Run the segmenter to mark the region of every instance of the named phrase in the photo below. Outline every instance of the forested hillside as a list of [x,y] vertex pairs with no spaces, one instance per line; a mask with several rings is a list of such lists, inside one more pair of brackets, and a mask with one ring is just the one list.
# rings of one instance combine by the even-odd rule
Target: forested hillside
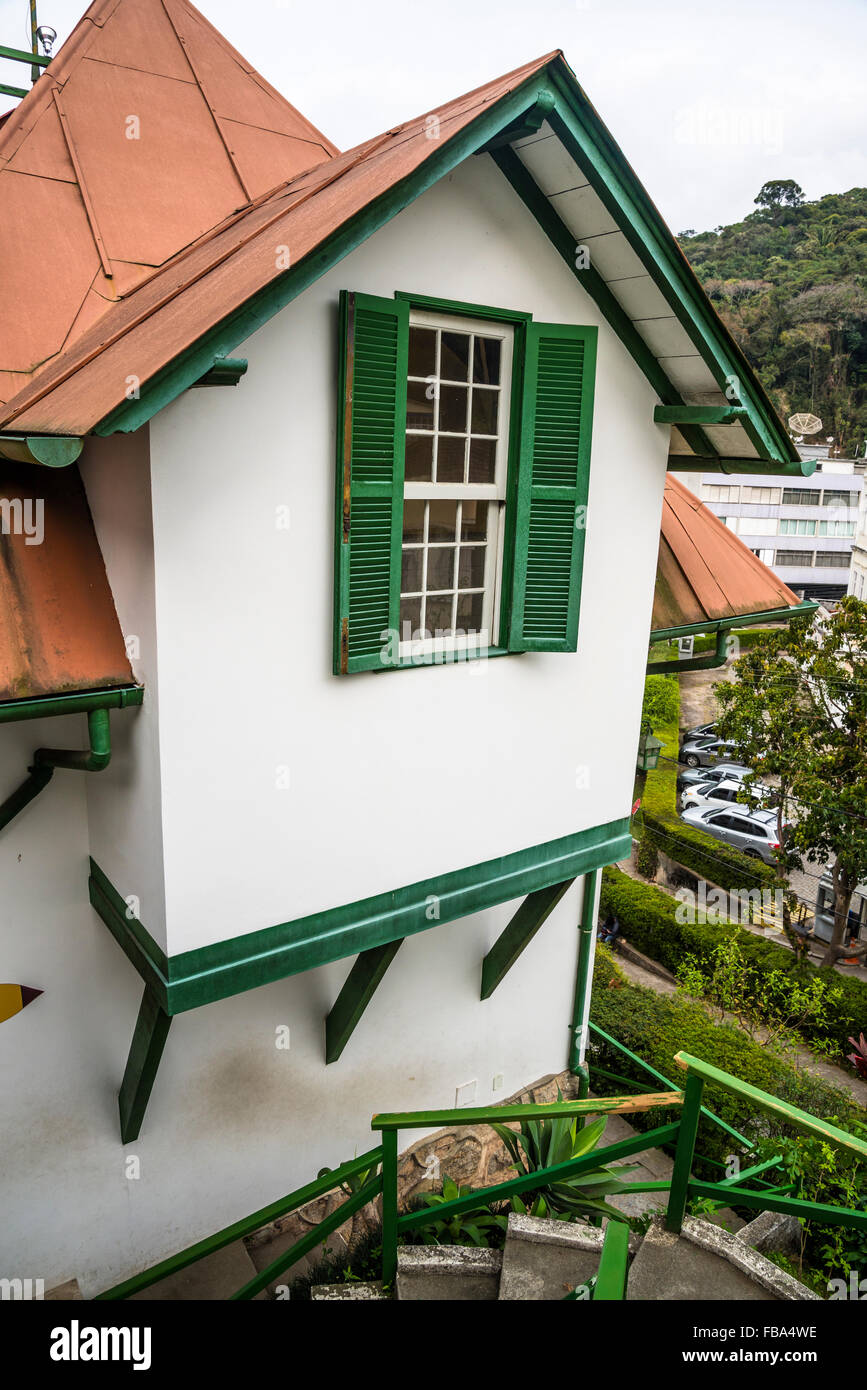
[[678,239],[713,302],[754,367],[784,419],[794,412],[810,411],[822,418],[823,428],[816,441],[832,436],[845,454],[863,456],[867,431],[867,189],[860,188],[808,202],[795,182],[783,180],[765,184],[756,200],[758,207],[741,222],[707,232],[684,231]]

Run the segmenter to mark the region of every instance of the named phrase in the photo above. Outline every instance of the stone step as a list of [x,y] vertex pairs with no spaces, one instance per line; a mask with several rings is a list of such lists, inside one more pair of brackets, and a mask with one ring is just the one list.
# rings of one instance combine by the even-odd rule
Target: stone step
[[666,1232],[661,1216],[652,1221],[628,1272],[627,1301],[791,1301],[814,1300],[817,1296],[735,1235],[709,1222],[686,1216],[680,1235]]
[[311,1300],[318,1301],[365,1301],[386,1300],[381,1281],[350,1281],[342,1284],[330,1284],[314,1286],[311,1290]]
[[[223,1248],[132,1296],[131,1301],[225,1301],[253,1278],[257,1271],[243,1243],[237,1241]],[[261,1300],[265,1299],[265,1294],[261,1293],[256,1297]]]
[[605,1230],[580,1223],[569,1223],[511,1213],[508,1219],[507,1237],[504,1250],[498,1299],[519,1301],[563,1300],[569,1292],[587,1281],[597,1271]]
[[401,1301],[459,1300],[466,1301],[495,1301],[498,1296],[502,1258],[502,1252],[490,1249],[455,1246],[406,1246],[399,1249],[395,1296]]

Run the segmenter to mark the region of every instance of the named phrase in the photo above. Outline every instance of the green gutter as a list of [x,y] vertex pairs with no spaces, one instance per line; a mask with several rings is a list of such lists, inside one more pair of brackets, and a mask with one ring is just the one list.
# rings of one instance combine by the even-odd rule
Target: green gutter
[[727,630],[772,622],[786,621],[814,613],[820,605],[815,601],[809,600],[793,606],[734,616],[650,631],[650,643],[689,635]]
[[110,762],[111,752],[109,709],[142,704],[142,687],[128,687],[112,691],[87,692],[65,697],[51,697],[0,704],[0,722],[86,712],[88,720],[89,748],[83,750],[71,749],[38,748],[25,780],[0,806],[0,831],[19,814],[44,788],[52,778],[55,768],[95,772],[104,770]]
[[766,475],[775,479],[781,477],[810,477],[816,472],[816,460],[802,460],[783,463],[767,459],[746,459],[712,456],[671,454],[667,464],[667,471],[675,473],[680,472],[717,472],[727,475]]
[[719,668],[724,665],[728,657],[727,644],[729,628],[718,629],[715,653],[703,657],[675,659],[668,661],[649,663],[646,668],[646,674],[666,674]]
[[[77,460],[83,450],[83,439],[76,436],[48,435],[0,434],[0,457],[14,461],[36,464],[52,468],[67,467]],[[15,94],[14,89],[5,88],[9,94]]]

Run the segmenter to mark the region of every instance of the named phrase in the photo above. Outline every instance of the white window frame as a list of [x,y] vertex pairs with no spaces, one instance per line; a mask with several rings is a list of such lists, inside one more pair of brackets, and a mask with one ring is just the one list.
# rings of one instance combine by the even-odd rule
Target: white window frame
[[[399,659],[414,661],[462,651],[478,653],[492,646],[499,629],[501,601],[506,499],[508,475],[510,423],[515,334],[513,325],[483,318],[468,317],[424,309],[410,309],[409,326],[467,333],[480,337],[500,339],[501,346],[498,422],[496,441],[494,480],[492,484],[448,483],[404,481],[404,502],[414,500],[470,501],[488,499],[488,513],[481,631],[459,636],[404,639],[401,627],[399,646]],[[469,392],[467,423],[470,427],[472,415],[472,352],[471,348],[469,381],[451,383],[450,378],[438,379],[439,383],[467,386]],[[428,549],[428,515],[427,510],[423,539],[418,548],[423,550],[422,590],[425,594]],[[434,436],[434,460],[439,434],[448,436],[454,432],[439,431],[437,417],[437,430],[431,431],[407,426],[406,435]],[[431,383],[430,377],[409,376],[410,381]],[[456,546],[460,550],[460,514],[457,521]]]

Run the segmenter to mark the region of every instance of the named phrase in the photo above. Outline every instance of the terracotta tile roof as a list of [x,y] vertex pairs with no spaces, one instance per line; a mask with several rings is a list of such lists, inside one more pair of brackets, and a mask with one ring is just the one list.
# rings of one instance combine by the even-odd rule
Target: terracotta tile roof
[[[131,374],[146,382],[210,330],[281,276],[278,249],[288,246],[293,266],[321,245],[331,234],[414,171],[474,119],[563,55],[552,53],[340,155],[330,147],[307,145],[305,170],[285,166],[281,186],[246,203],[236,186],[234,206],[194,239],[188,229],[172,231],[173,238],[185,237],[174,256],[160,269],[142,273],[141,265],[134,266],[132,280],[120,280],[123,295],[93,322],[85,322],[90,308],[86,299],[61,356],[45,364],[7,404],[0,426],[37,433],[86,434],[123,401]],[[76,207],[81,286],[99,269],[93,238],[86,255],[82,252],[84,208]],[[212,216],[208,177],[193,179],[189,196],[194,206],[200,197],[199,223]],[[13,318],[21,319],[21,301],[26,302],[32,269],[7,290]],[[122,189],[131,231],[142,202]],[[69,305],[56,313],[52,342],[58,346]],[[171,14],[181,7],[186,15],[199,17],[186,0],[163,0]],[[175,82],[167,87],[172,94],[193,95],[192,87]],[[16,342],[23,328],[16,322],[8,332]],[[78,199],[73,185],[63,185],[70,202]],[[132,0],[114,0],[117,15]],[[0,214],[0,239],[7,238]],[[0,134],[0,158],[7,145]],[[439,123],[431,139],[432,117]],[[31,201],[26,225],[34,215]]]
[[0,234],[5,268],[0,283],[0,403],[25,389],[35,373],[106,318],[136,286],[235,211],[302,172],[332,159],[337,148],[270,86],[186,0],[95,0],[31,91],[0,123]]
[[656,631],[800,605],[801,601],[747,546],[686,488],[675,475],[668,474],[665,486],[658,562],[651,630]]
[[0,499],[18,506],[0,521],[0,701],[135,684],[78,467],[54,470],[0,459]]

